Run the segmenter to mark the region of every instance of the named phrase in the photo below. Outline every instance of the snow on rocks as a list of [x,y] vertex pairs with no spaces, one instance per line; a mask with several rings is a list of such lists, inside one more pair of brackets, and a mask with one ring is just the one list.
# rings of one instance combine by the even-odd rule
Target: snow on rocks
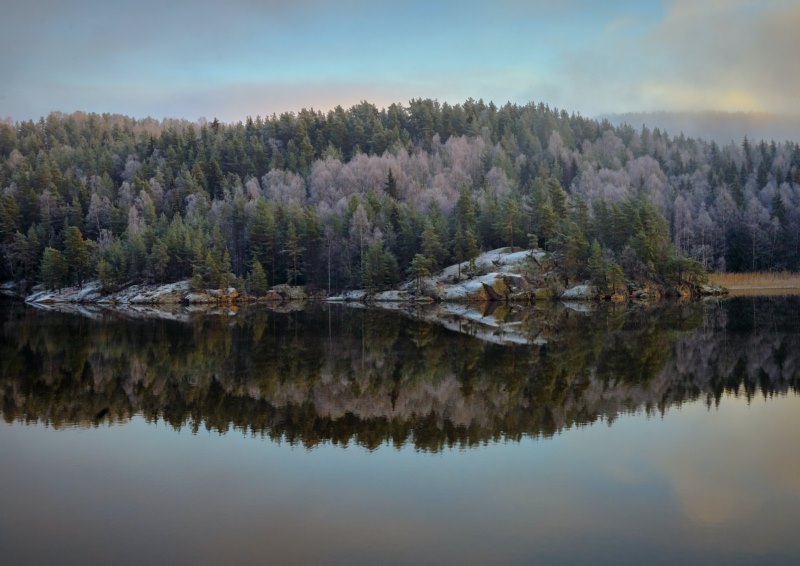
[[81,287],[70,287],[62,289],[58,291],[46,290],[39,290],[26,297],[26,302],[31,303],[47,304],[60,303],[83,303],[94,302],[101,297],[101,289],[99,283],[95,281],[91,281]]
[[[468,335],[483,341],[501,345],[518,344],[545,344],[547,340],[538,336],[532,338],[521,320],[527,310],[503,305],[485,303],[481,305],[458,302],[416,305],[411,305],[406,302],[375,302],[374,306],[384,310],[394,311],[414,319],[434,323],[452,331]],[[347,303],[348,307],[363,308],[364,303]]]
[[326,299],[329,302],[361,302],[366,300],[368,295],[366,290],[351,290],[338,295],[331,296]]
[[190,289],[190,285],[189,281],[182,281],[163,285],[134,285],[115,293],[110,296],[112,302],[137,305],[156,304],[175,304],[183,302]]
[[[422,280],[423,294],[439,301],[468,302],[501,301],[515,300],[530,301],[534,296],[534,290],[527,277],[539,273],[541,264],[547,254],[541,250],[523,250],[507,247],[484,252],[472,261],[449,266],[437,274]],[[404,288],[413,288],[407,284]]]
[[566,290],[560,297],[563,300],[574,301],[591,300],[597,297],[597,290],[594,286],[587,284],[581,284],[583,285],[578,285]]
[[505,247],[485,252],[476,257],[472,262],[464,262],[446,267],[432,278],[441,283],[451,283],[459,280],[459,273],[462,280],[489,273],[498,272],[520,274],[537,268],[547,254],[541,250],[522,250],[518,248]]
[[585,314],[589,314],[595,311],[595,305],[592,303],[584,301],[562,301],[562,305],[566,308],[572,311]]
[[530,300],[532,296],[532,288],[524,276],[515,273],[499,272],[494,272],[471,278],[465,281],[453,284],[439,284],[434,293],[439,300],[446,301],[481,302],[485,301]]
[[207,290],[204,292],[193,292],[188,294],[183,298],[183,302],[191,304],[233,303],[239,296],[239,292],[234,288],[228,288],[226,289],[215,289]]
[[404,303],[414,302],[417,303],[429,303],[433,301],[431,298],[423,295],[418,295],[412,294],[408,289],[403,289],[399,290],[391,290],[377,293],[371,297],[371,300],[377,302]]
[[21,292],[20,286],[14,281],[8,281],[0,284],[0,295],[12,297],[19,297]]
[[137,305],[175,305],[185,303],[206,304],[235,302],[240,293],[234,288],[220,289],[192,293],[189,280],[160,285],[137,284],[128,286],[116,292],[108,294],[103,293],[100,284],[95,280],[80,287],[65,288],[57,291],[47,290],[38,290],[27,296],[26,302],[34,304],[54,304],[59,303]]

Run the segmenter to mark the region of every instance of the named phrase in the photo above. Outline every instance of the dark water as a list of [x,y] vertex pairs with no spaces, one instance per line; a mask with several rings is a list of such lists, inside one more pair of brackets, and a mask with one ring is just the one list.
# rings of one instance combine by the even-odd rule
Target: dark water
[[285,313],[257,309],[207,314],[161,313],[175,320],[105,312],[46,312],[16,303],[0,302],[0,563],[46,563],[476,563],[587,562],[796,563],[800,556],[800,297],[641,308],[610,308],[588,313],[562,307],[535,310],[498,307],[489,312],[436,308],[412,313],[316,306]]

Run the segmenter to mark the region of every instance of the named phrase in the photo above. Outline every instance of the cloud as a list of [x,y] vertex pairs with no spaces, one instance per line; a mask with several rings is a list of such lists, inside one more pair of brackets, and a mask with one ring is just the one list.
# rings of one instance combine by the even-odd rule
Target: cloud
[[192,117],[198,114],[240,118],[252,113],[349,104],[365,99],[381,104],[417,97],[435,97],[453,103],[469,97],[518,102],[539,101],[587,115],[609,112],[702,109],[793,112],[800,85],[793,54],[800,52],[800,8],[795,1],[767,0],[757,3],[733,0],[595,3],[581,0],[558,2],[503,0],[491,6],[477,2],[432,4],[411,0],[401,8],[360,0],[324,1],[236,0],[224,3],[201,0],[173,3],[151,0],[134,3],[93,0],[32,0],[15,7],[13,17],[0,20],[0,112],[31,119],[53,110],[84,110]]
[[800,52],[800,36],[792,31],[800,27],[800,4],[778,1],[768,1],[755,4],[737,0],[699,2],[676,0],[669,9],[664,20],[652,37],[648,46],[651,52],[662,51],[667,54],[668,66],[657,70],[662,74],[642,83],[652,98],[665,107],[676,109],[709,108],[734,111],[764,110],[774,112],[796,112],[795,100],[800,90],[800,77],[793,54]]

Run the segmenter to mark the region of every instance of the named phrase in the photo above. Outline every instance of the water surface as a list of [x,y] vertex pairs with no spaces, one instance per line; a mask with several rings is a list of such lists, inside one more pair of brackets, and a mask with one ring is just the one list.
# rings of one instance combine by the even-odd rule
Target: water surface
[[547,562],[796,562],[800,557],[796,526],[800,520],[800,399],[800,299],[791,297],[638,308],[496,308],[486,312],[427,309],[412,313],[315,305],[291,313],[252,309],[208,315],[182,312],[159,318],[90,311],[75,313],[47,312],[15,303],[0,303],[0,449],[0,548],[7,563],[272,563]]

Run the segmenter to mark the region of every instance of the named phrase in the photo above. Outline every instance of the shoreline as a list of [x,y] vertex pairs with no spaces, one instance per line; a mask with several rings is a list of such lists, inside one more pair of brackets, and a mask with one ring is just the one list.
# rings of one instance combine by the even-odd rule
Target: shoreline
[[525,250],[507,247],[485,252],[470,261],[446,267],[440,271],[413,279],[387,290],[352,289],[331,295],[322,290],[284,284],[274,285],[264,295],[255,296],[234,287],[215,289],[194,289],[189,280],[166,283],[137,284],[129,282],[112,292],[104,291],[98,280],[91,280],[77,286],[48,291],[41,286],[33,287],[28,294],[26,282],[7,282],[0,285],[0,294],[17,297],[28,303],[41,304],[66,303],[85,304],[158,305],[225,305],[255,303],[284,303],[292,301],[305,301],[422,304],[434,303],[471,304],[497,303],[538,304],[557,301],[590,302],[655,302],[667,299],[693,300],[708,296],[724,296],[728,289],[719,285],[682,281],[670,284],[649,280],[618,282],[612,287],[598,287],[588,280],[574,281],[567,288],[563,273],[551,263],[547,253],[538,249]]
[[800,288],[754,287],[711,288],[701,289],[690,295],[654,289],[646,285],[636,288],[628,294],[600,295],[584,284],[573,287],[558,295],[538,292],[515,295],[492,296],[491,292],[480,292],[478,296],[432,297],[428,295],[415,295],[403,290],[395,290],[368,292],[360,289],[344,291],[330,296],[324,293],[311,291],[302,287],[277,286],[261,297],[239,292],[237,288],[193,290],[188,289],[188,280],[166,284],[135,284],[112,293],[101,293],[93,281],[81,287],[73,287],[56,290],[38,290],[31,293],[20,292],[6,282],[0,288],[0,295],[32,305],[64,304],[110,306],[223,306],[261,304],[281,304],[295,302],[314,302],[334,304],[346,304],[350,303],[423,305],[438,304],[469,305],[496,304],[533,305],[559,302],[616,303],[657,302],[668,300],[700,300],[706,297],[735,296],[742,291],[759,290],[800,292]]

